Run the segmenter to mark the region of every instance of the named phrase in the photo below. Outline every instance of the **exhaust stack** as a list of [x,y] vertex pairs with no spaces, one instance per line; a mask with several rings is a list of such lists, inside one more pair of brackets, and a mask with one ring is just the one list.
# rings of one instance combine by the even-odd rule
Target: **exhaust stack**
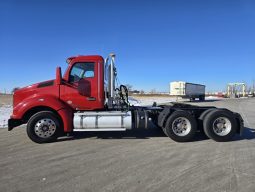
[[111,107],[113,106],[113,102],[115,99],[115,84],[117,73],[117,71],[115,65],[115,54],[111,52],[105,61],[105,85],[106,93],[108,93],[108,97],[106,97],[108,101],[107,102],[109,107]]

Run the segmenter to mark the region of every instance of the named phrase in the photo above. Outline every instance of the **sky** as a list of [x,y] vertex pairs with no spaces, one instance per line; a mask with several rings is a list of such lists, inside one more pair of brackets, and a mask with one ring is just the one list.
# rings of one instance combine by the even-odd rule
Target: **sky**
[[66,60],[69,56],[84,55],[101,55],[105,57],[113,51],[116,55],[116,63],[118,70],[118,78],[122,84],[132,84],[133,89],[149,91],[153,89],[160,91],[169,91],[169,81],[184,81],[205,84],[207,91],[224,91],[228,82],[244,82],[251,85],[255,78],[255,0],[160,0],[76,0],[9,0],[0,2],[0,92],[10,91],[15,87],[21,87],[42,81],[55,78],[55,68],[60,65],[63,73],[67,67]]

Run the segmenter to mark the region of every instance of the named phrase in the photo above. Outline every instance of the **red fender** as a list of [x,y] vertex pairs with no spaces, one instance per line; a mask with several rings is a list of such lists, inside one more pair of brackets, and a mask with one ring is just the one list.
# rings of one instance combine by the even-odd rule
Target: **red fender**
[[68,132],[72,131],[73,127],[73,112],[71,108],[63,102],[60,101],[58,97],[51,95],[32,95],[32,96],[25,99],[20,103],[13,109],[13,114],[10,118],[17,119],[22,119],[25,113],[29,110],[35,107],[47,107],[51,108],[56,111],[60,116],[63,122],[64,128],[64,132]]
[[59,109],[58,113],[61,117],[63,122],[64,128],[64,132],[71,132],[73,129],[73,114],[72,110],[65,108],[64,110],[64,108],[60,110]]

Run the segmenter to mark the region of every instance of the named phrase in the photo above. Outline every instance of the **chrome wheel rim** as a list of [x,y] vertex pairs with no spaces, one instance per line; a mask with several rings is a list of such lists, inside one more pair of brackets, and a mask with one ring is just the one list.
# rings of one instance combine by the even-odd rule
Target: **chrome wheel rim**
[[218,117],[213,123],[213,129],[214,133],[218,135],[219,136],[225,136],[230,133],[232,126],[232,125],[229,119],[225,117]]
[[184,136],[188,135],[191,130],[191,124],[189,120],[187,118],[183,117],[178,117],[180,118],[175,119],[172,124],[172,129],[175,135],[180,136]]
[[38,137],[43,138],[48,138],[50,137],[55,133],[56,129],[56,125],[54,121],[50,119],[46,118],[44,119],[38,120],[35,125],[34,128],[35,133]]

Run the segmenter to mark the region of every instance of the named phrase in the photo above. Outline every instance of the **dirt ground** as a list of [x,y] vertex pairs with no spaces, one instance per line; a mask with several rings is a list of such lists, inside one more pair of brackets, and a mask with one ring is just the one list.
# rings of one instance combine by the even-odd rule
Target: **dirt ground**
[[13,101],[12,95],[8,94],[4,95],[6,94],[0,94],[0,106],[5,105],[12,105],[12,101]]
[[195,105],[207,105],[221,107],[225,107],[240,113],[245,121],[245,130],[243,136],[236,136],[233,141],[222,143],[216,142],[199,133],[193,142],[185,143],[177,143],[165,136],[160,129],[153,127],[148,130],[133,130],[125,132],[83,133],[69,138],[62,138],[58,142],[46,144],[37,144],[30,141],[26,135],[25,126],[19,127],[10,132],[5,129],[0,129],[0,191],[22,191],[27,192],[42,191],[47,192],[60,191],[64,192],[77,191],[145,191],[192,191],[196,192],[201,191],[235,191],[240,192],[255,191],[255,99],[227,99],[227,100],[204,102],[194,102]]

